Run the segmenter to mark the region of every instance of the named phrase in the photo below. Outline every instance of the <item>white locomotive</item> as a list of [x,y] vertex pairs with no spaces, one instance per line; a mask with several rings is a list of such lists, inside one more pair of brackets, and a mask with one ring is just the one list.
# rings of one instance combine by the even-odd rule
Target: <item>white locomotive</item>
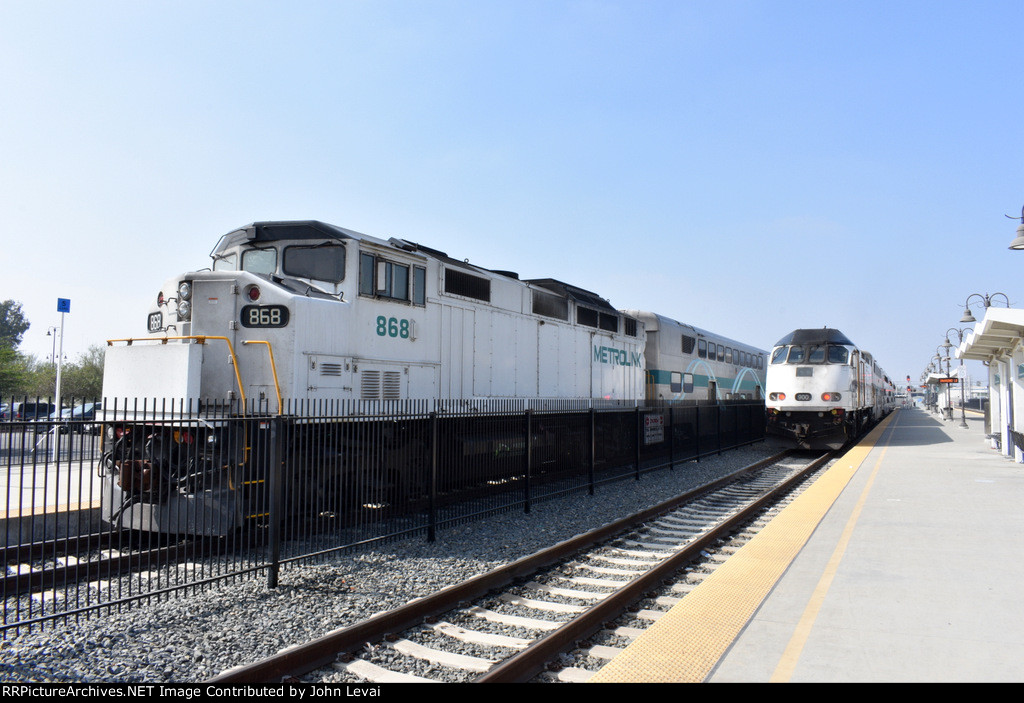
[[[293,415],[289,453],[306,453],[314,430],[320,447],[315,463],[340,467],[345,461],[378,467],[377,482],[393,496],[415,492],[410,475],[417,471],[395,446],[385,452],[351,441],[339,416],[309,419],[324,404],[426,399],[443,411],[472,410],[480,399],[526,399],[543,409],[546,399],[598,399],[611,402],[649,399],[763,398],[765,353],[652,313],[619,311],[599,295],[553,279],[520,280],[513,272],[489,270],[404,239],[384,240],[316,221],[257,222],[224,235],[211,253],[213,268],[176,276],[165,283],[147,317],[148,335],[109,341],[104,372],[105,419],[110,440],[104,485],[109,494],[103,518],[124,527],[171,532],[225,533],[256,509],[237,498],[236,487],[260,482],[267,467],[253,467],[247,457],[265,430],[259,419],[283,413]],[[463,450],[480,456],[506,452],[517,443],[479,429]],[[568,439],[549,421],[544,429],[552,454],[566,455],[579,436]],[[316,481],[328,482],[348,469],[319,472]]]
[[870,353],[859,348],[837,329],[797,329],[779,340],[773,348],[767,372],[767,431],[793,439],[804,448],[830,447],[838,448],[893,410],[895,399],[895,386],[878,365]]
[[107,351],[103,393],[107,398],[172,398],[192,401],[260,399],[272,413],[281,399],[524,398],[640,399],[643,395],[645,331],[635,318],[621,314],[596,294],[553,280],[520,281],[514,273],[490,271],[402,239],[383,240],[316,222],[259,222],[225,235],[212,252],[214,269],[190,273],[167,281],[148,317],[149,340],[160,345],[118,339]]

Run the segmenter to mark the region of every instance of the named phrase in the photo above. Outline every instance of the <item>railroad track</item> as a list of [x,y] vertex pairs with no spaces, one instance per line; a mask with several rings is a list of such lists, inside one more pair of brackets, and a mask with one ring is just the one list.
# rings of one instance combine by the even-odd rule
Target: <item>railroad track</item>
[[[708,552],[828,462],[832,453],[810,460],[786,451],[677,498],[410,603],[253,664],[235,667],[212,679],[210,683],[273,682],[285,680],[382,683],[402,681],[499,682],[527,681],[552,668],[559,671],[551,676],[566,681],[585,680],[591,667],[616,654],[617,649],[686,593],[694,579],[676,576],[686,567],[711,557]],[[625,624],[613,624],[625,614]],[[681,583],[665,588],[665,581]]]
[[182,539],[169,544],[162,539],[154,539],[152,544],[143,543],[141,538],[123,543],[117,533],[104,532],[4,548],[5,570],[0,583],[8,612],[16,615],[11,628],[23,627],[80,610],[82,602],[88,604],[96,597],[87,595],[88,590],[124,595],[135,593],[142,582],[148,579],[156,579],[165,587],[173,586],[179,580],[176,575],[179,571],[183,581],[196,577],[194,571],[204,569],[198,562],[219,550],[213,541]]

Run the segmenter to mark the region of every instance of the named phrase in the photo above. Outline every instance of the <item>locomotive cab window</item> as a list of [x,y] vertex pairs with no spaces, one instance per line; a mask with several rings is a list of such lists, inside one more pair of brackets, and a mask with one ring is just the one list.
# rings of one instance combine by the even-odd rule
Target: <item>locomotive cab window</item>
[[213,269],[216,271],[225,270],[235,270],[237,267],[237,255],[233,253],[226,255],[220,255],[215,258]]
[[[363,295],[402,301],[412,301],[419,305],[425,304],[425,269],[421,267],[413,267],[385,259],[366,252],[361,252],[359,260],[359,293]],[[415,284],[416,291],[412,290],[414,286],[410,284]]]
[[828,363],[835,364],[846,364],[848,359],[848,351],[845,347],[834,345],[829,345],[828,350]]
[[318,246],[293,246],[285,248],[283,254],[283,270],[286,275],[336,283],[344,280],[345,270],[345,247],[338,245]]
[[242,255],[242,269],[249,272],[259,274],[270,275],[276,273],[277,267],[277,251],[273,248],[266,249],[252,249],[244,251]]

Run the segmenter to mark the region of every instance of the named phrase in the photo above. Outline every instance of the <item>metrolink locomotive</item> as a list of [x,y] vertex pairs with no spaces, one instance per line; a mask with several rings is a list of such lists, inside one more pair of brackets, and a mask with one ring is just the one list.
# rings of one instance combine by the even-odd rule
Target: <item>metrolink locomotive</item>
[[[514,272],[487,269],[402,238],[380,239],[316,221],[257,222],[225,234],[211,252],[212,268],[173,277],[163,284],[146,319],[147,335],[108,341],[103,388],[110,446],[104,464],[108,522],[131,528],[218,534],[237,527],[245,508],[234,504],[241,481],[229,477],[212,490],[209,475],[245,465],[256,430],[228,431],[230,418],[275,416],[294,404],[365,403],[423,399],[435,410],[467,410],[483,399],[522,399],[536,403],[552,399],[597,399],[607,402],[659,399],[763,397],[766,353],[649,312],[618,310],[599,295],[556,279],[521,280]],[[291,441],[299,446],[313,429],[338,457],[360,451],[324,423],[296,419]],[[387,472],[389,484],[403,483],[401,458]]]
[[767,432],[791,439],[804,448],[839,448],[849,440],[858,436],[895,408],[895,386],[869,352],[859,348],[837,329],[796,329],[778,341],[773,347],[767,373]]

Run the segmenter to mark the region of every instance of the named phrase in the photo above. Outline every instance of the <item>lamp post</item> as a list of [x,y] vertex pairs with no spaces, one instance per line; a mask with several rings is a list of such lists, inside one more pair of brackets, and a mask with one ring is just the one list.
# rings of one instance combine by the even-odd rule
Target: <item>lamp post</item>
[[51,364],[54,368],[57,360],[56,357],[56,344],[58,328],[54,326],[52,326],[47,329],[47,336],[52,336],[52,351],[50,359],[51,360]]
[[[946,361],[946,371],[945,375],[947,379],[950,374],[948,348],[946,350],[947,355],[944,359],[941,352],[937,351],[943,348],[944,345],[940,345],[936,348],[937,354],[935,358],[938,364],[938,370],[940,374],[942,371],[942,361]],[[945,382],[946,398],[946,406],[942,414],[947,419],[952,420],[952,411],[951,402],[949,394],[949,384]]]
[[[960,427],[966,429],[968,428],[965,417],[965,403],[966,401],[963,359],[959,359],[960,366],[959,370],[961,393],[961,420]],[[963,343],[964,334],[968,330],[956,328],[951,328],[946,331],[946,337],[945,342],[942,346],[947,350],[947,357],[952,346],[949,339],[950,332],[956,333],[958,340],[958,346]]]
[[1005,216],[1011,219],[1021,219],[1021,224],[1017,227],[1015,239],[1011,243],[1008,248],[1012,250],[1024,250],[1024,208],[1022,208],[1022,214],[1020,218],[1007,215]]
[[973,323],[977,321],[971,313],[969,307],[971,298],[976,297],[982,298],[985,309],[991,306],[992,298],[998,295],[1003,297],[1006,302],[1006,307],[1010,308],[1010,303],[1007,296],[1003,293],[998,292],[993,294],[972,294],[965,300],[965,312],[960,321],[962,323]]

